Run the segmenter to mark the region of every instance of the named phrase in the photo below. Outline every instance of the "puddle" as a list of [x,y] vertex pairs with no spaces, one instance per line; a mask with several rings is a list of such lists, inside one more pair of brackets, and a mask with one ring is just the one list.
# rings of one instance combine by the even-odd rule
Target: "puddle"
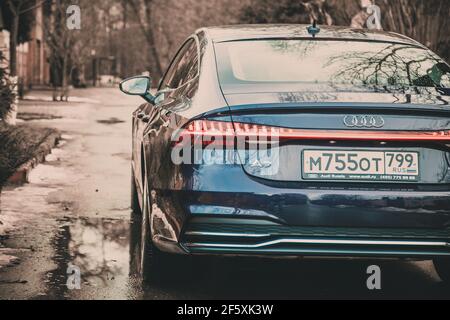
[[[59,219],[60,226],[59,231],[54,237],[51,243],[54,253],[52,261],[56,268],[46,274],[45,280],[46,291],[35,298],[44,299],[170,299],[183,297],[188,298],[191,292],[195,290],[196,285],[195,281],[184,288],[185,282],[170,281],[168,286],[142,285],[141,280],[130,271],[130,244],[135,250],[140,241],[140,227],[138,223],[132,223],[127,219],[86,218],[86,217],[72,218]],[[79,289],[69,289],[68,284],[72,283],[74,270],[79,270]],[[199,278],[192,274],[193,278]]]
[[19,263],[20,261],[20,259],[12,254],[14,250],[5,248],[0,248],[0,271],[2,268],[9,267],[10,267]]
[[131,153],[116,153],[111,155],[114,157],[118,157],[122,159],[127,161],[131,161],[132,158]]
[[51,120],[60,119],[64,118],[61,116],[57,116],[49,114],[28,112],[26,113],[19,113],[17,116],[17,118],[23,121],[27,121],[44,120]]
[[119,119],[115,117],[111,117],[111,118],[103,120],[97,120],[98,123],[103,124],[110,125],[114,124],[125,123],[126,121]]
[[[129,272],[129,221],[97,218],[83,218],[73,219],[69,218],[61,221],[62,225],[58,234],[54,237],[53,244],[55,251],[53,260],[57,267],[47,275],[49,291],[48,295],[55,298],[59,298],[81,294],[85,295],[89,288],[109,289],[108,294],[114,293],[119,294],[124,290],[111,290],[110,286],[125,289],[128,280]],[[80,269],[80,276],[81,290],[68,290],[67,283],[69,265]]]

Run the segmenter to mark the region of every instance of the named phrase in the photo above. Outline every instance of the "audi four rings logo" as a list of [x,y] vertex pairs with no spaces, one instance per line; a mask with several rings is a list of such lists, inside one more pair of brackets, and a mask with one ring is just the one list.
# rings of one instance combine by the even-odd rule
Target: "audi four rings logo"
[[380,128],[384,126],[385,124],[385,120],[381,116],[359,115],[349,115],[345,117],[344,118],[344,122],[345,126],[349,127],[366,128]]

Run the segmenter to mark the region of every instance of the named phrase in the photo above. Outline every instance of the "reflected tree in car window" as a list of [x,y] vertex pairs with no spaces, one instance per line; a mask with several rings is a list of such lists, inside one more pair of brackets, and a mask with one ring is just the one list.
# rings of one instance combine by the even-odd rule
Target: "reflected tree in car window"
[[280,52],[282,54],[294,54],[300,59],[308,55],[317,46],[318,42],[314,41],[303,41],[305,42],[295,41],[275,40],[270,42],[270,46],[276,51]]
[[386,42],[318,40],[292,39],[294,40],[262,40],[219,43],[217,47],[220,80],[222,84],[271,83],[307,83],[317,85],[346,86],[353,90],[384,90],[388,87],[406,89],[410,87],[431,88],[449,87],[449,72],[448,65],[437,56],[427,49],[411,44],[392,43]]
[[335,64],[341,65],[340,70],[333,75],[332,82],[349,82],[353,84],[361,84],[367,86],[397,86],[402,87],[407,86],[430,87],[448,87],[450,70],[448,66],[444,62],[427,50],[410,45],[389,44],[377,52],[369,51],[364,51],[341,54],[337,54],[329,59],[328,66]]
[[171,88],[177,88],[183,85],[197,76],[198,72],[198,55],[197,46],[194,40],[190,40],[188,49],[181,58],[171,81]]

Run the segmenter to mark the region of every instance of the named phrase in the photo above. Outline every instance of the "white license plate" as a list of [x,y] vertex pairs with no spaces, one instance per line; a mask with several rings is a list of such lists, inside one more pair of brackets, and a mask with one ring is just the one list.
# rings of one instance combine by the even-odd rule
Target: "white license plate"
[[415,182],[419,181],[420,176],[419,167],[419,152],[413,152],[373,151],[355,150],[304,150],[302,156],[303,161],[302,172],[303,179],[308,180],[355,180],[378,181],[396,181]]

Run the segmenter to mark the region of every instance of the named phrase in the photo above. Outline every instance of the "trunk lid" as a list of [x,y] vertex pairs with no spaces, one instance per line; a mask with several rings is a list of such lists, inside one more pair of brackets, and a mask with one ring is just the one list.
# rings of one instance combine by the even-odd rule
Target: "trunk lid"
[[[299,184],[303,187],[326,183],[371,183],[396,184],[421,185],[425,184],[442,186],[450,184],[449,155],[450,138],[447,134],[450,129],[450,109],[445,97],[437,95],[411,94],[337,92],[328,94],[323,92],[277,92],[225,93],[235,127],[240,124],[253,124],[290,130],[294,138],[286,139],[280,138],[279,145],[270,149],[267,153],[250,151],[246,158],[241,156],[241,162],[246,174],[272,182],[288,183],[295,187]],[[317,166],[331,167],[331,171],[340,167],[336,162],[349,161],[353,164],[355,160],[365,165],[353,172],[348,171],[353,168],[347,163],[344,171],[335,172],[331,175],[323,168],[317,178]],[[322,134],[320,139],[300,137],[306,133]],[[446,135],[440,138],[420,139],[421,134],[438,135]],[[366,174],[367,159],[373,162]],[[373,172],[373,165],[385,166],[384,170],[375,166],[377,170]],[[401,133],[402,137],[394,139],[390,136]],[[373,135],[371,139],[362,139],[367,134]],[[297,131],[301,133],[298,139],[295,138]],[[323,158],[323,154],[330,158]]]

